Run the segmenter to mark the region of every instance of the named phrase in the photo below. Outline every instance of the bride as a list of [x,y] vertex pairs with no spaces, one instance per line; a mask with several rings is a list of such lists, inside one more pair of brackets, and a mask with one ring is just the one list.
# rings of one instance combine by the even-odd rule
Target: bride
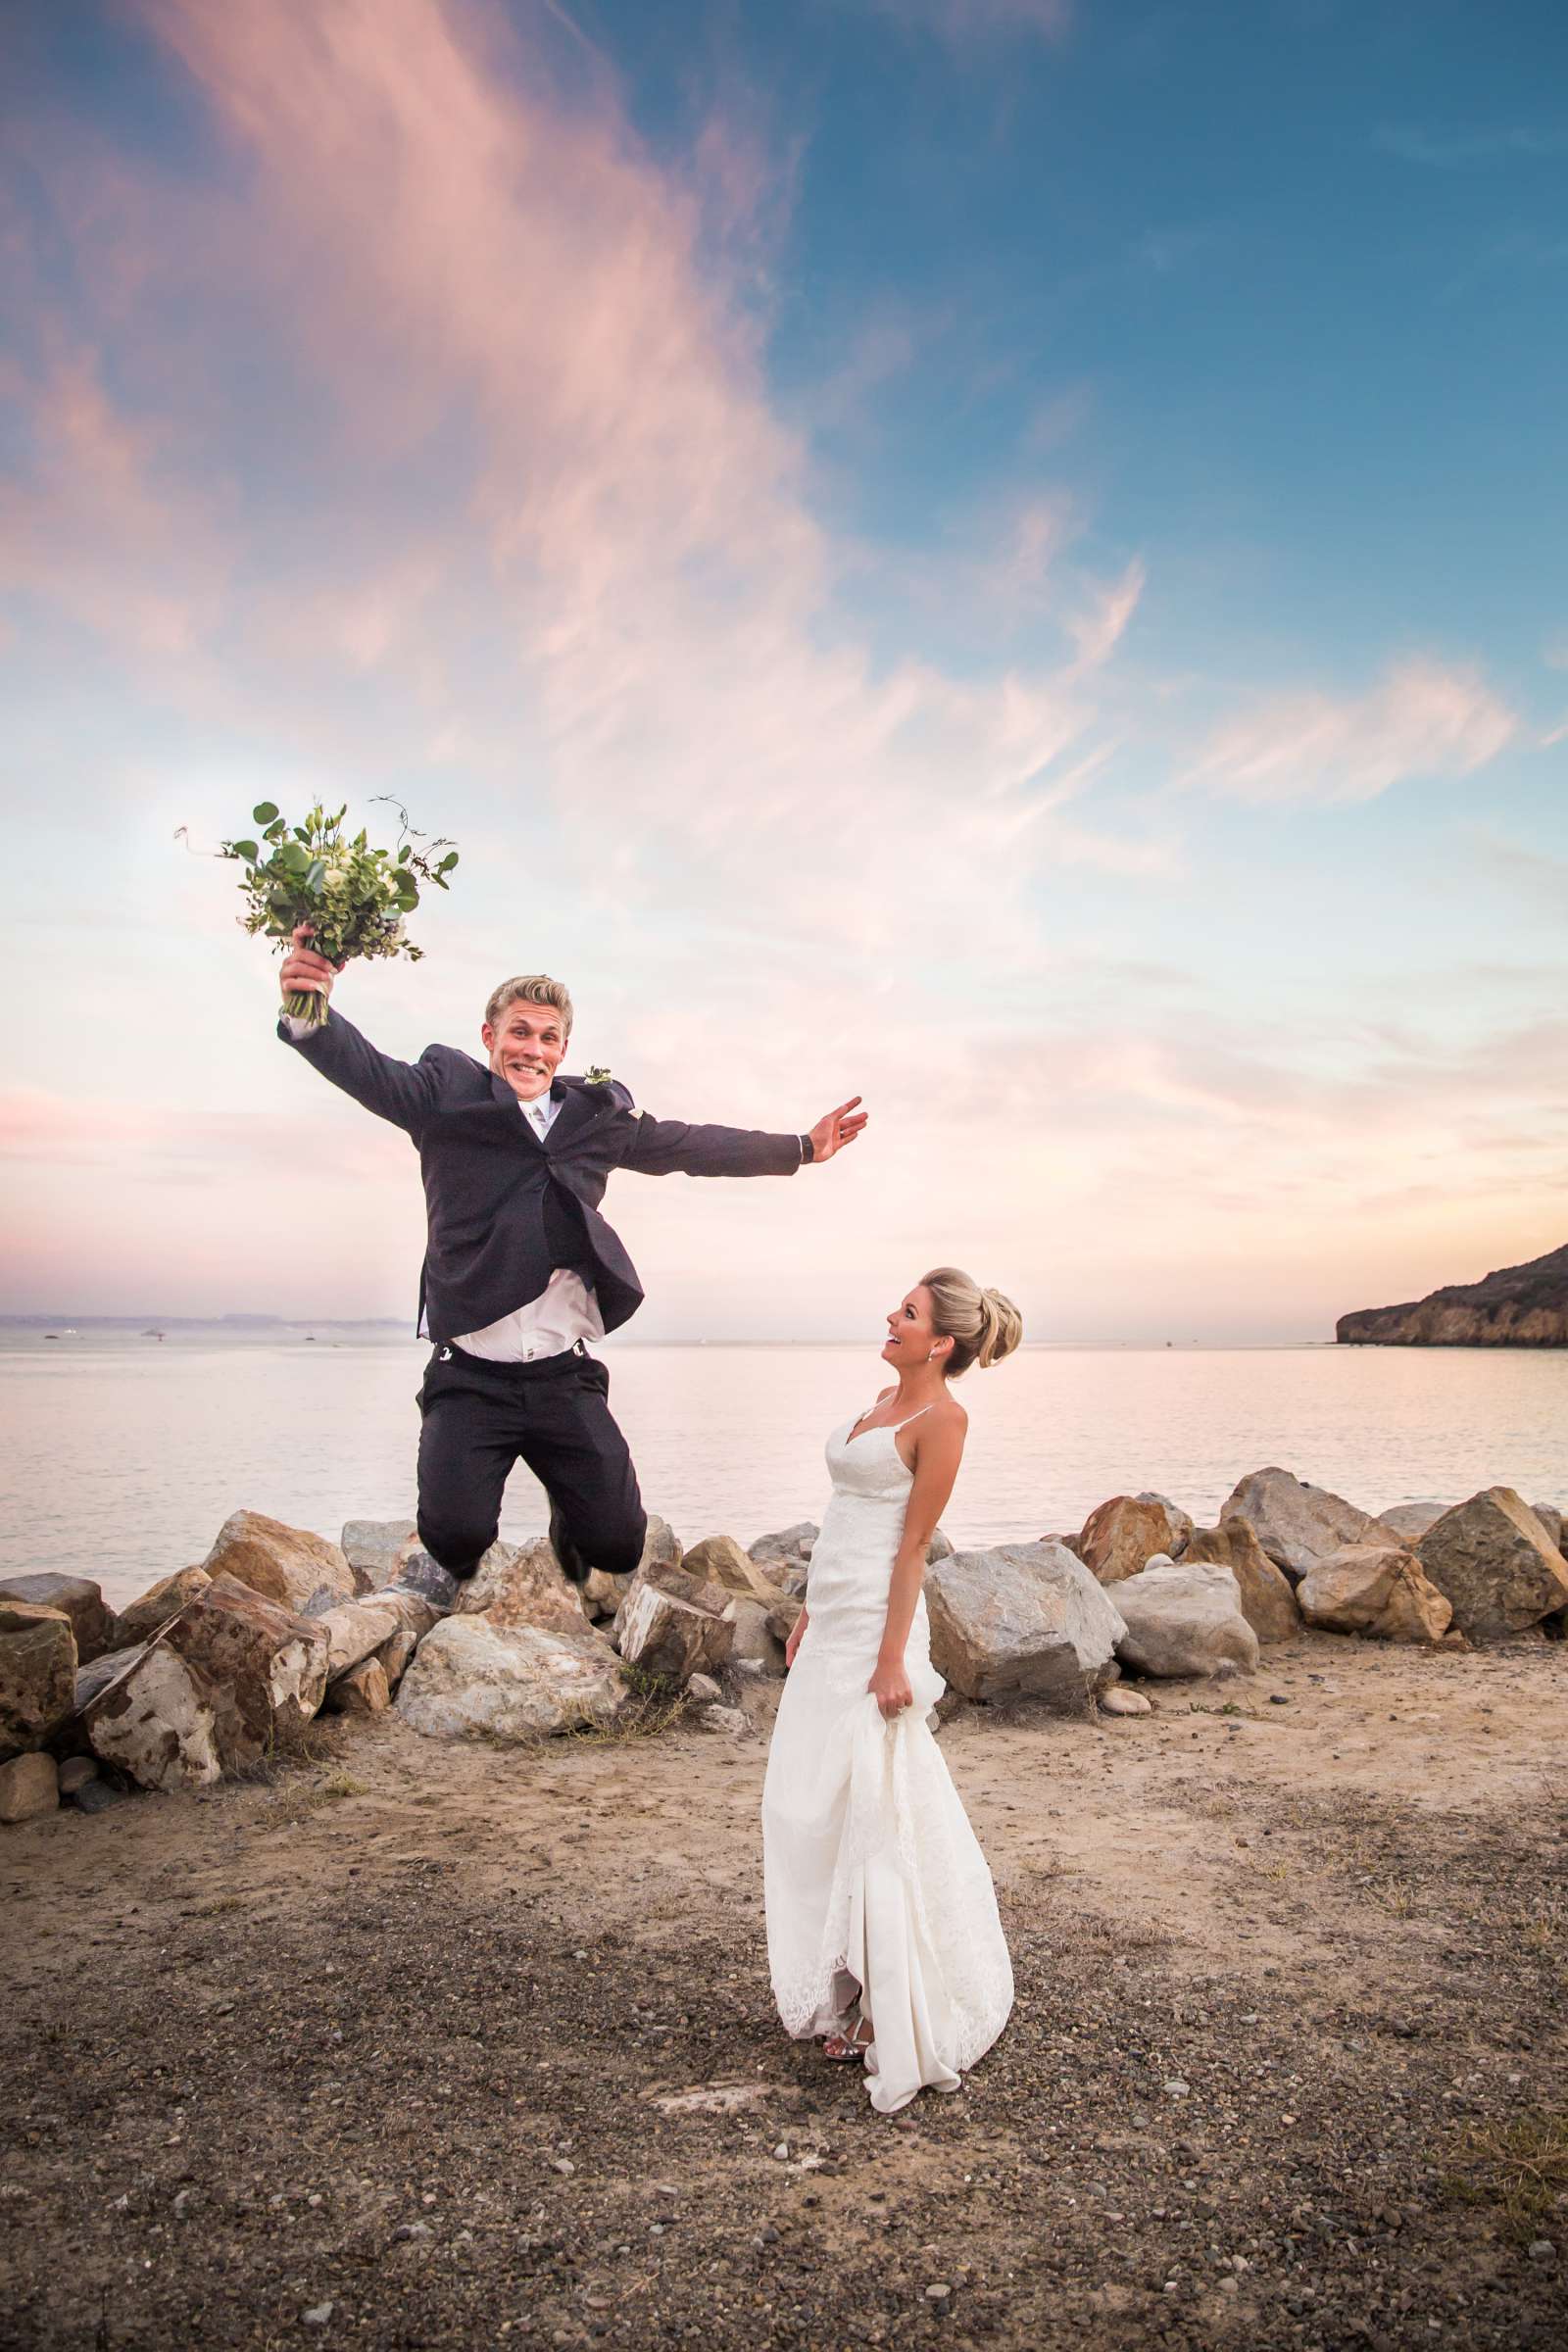
[[927,1548],[957,1475],[968,1420],[948,1385],[974,1364],[993,1365],[1018,1346],[1022,1322],[1013,1304],[952,1266],[930,1271],[890,1315],[882,1355],[898,1378],[867,1411],[832,1432],[825,1450],[833,1491],[809,1566],[806,1604],[787,1647],[789,1674],[774,1729],[762,1798],[766,1922],[772,1986],[784,2027],[798,2039],[820,2035],[827,2058],[864,2061],[872,2105],[891,2114],[926,2085],[951,2091],[999,2035],[1012,2007],[1012,1975],[988,1868],[929,1727],[945,1684],[932,1668],[923,1582]]

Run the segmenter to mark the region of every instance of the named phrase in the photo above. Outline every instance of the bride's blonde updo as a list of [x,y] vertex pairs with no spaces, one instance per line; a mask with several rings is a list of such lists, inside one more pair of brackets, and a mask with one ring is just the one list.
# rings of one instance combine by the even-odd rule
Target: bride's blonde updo
[[943,1369],[947,1378],[958,1378],[977,1362],[983,1369],[1002,1360],[1019,1346],[1022,1336],[1022,1318],[1016,1306],[996,1288],[982,1289],[964,1270],[950,1266],[935,1269],[922,1276],[922,1285],[931,1295],[933,1327],[938,1337],[950,1337],[955,1344]]

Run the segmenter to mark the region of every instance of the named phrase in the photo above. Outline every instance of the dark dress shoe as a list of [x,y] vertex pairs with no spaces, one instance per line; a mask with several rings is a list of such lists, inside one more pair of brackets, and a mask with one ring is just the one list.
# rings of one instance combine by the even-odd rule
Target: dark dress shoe
[[559,1511],[553,1506],[549,1526],[549,1540],[564,1575],[574,1586],[583,1586],[593,1570],[577,1546],[564,1532]]

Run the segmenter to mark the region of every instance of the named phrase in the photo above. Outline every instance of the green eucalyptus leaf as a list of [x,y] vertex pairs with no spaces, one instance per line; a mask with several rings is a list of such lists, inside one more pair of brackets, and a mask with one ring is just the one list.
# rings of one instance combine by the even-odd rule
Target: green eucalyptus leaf
[[278,817],[279,812],[277,807],[270,802],[265,801],[253,808],[253,819],[259,826],[268,826]]
[[225,855],[239,858],[253,864],[259,860],[260,853],[258,843],[248,840],[241,840],[225,846]]
[[459,854],[454,850],[441,860],[437,871],[441,873],[449,872],[459,864]]

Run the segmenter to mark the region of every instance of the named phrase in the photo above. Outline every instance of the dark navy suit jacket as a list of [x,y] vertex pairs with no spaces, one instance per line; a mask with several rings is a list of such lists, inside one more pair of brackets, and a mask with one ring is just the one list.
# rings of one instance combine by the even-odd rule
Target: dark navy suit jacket
[[599,1208],[610,1174],[619,1166],[650,1175],[745,1176],[793,1174],[803,1158],[800,1137],[652,1118],[637,1111],[624,1086],[557,1077],[550,1092],[561,1107],[543,1141],[523,1115],[510,1087],[471,1055],[440,1045],[428,1046],[413,1065],[380,1053],[335,1009],[324,1024],[295,1039],[280,1020],[277,1034],[318,1071],[365,1107],[408,1132],[419,1153],[429,1226],[419,1300],[431,1338],[439,1342],[481,1329],[540,1296],[558,1266],[575,1268],[594,1292],[607,1332],[628,1320],[645,1296],[630,1257]]

